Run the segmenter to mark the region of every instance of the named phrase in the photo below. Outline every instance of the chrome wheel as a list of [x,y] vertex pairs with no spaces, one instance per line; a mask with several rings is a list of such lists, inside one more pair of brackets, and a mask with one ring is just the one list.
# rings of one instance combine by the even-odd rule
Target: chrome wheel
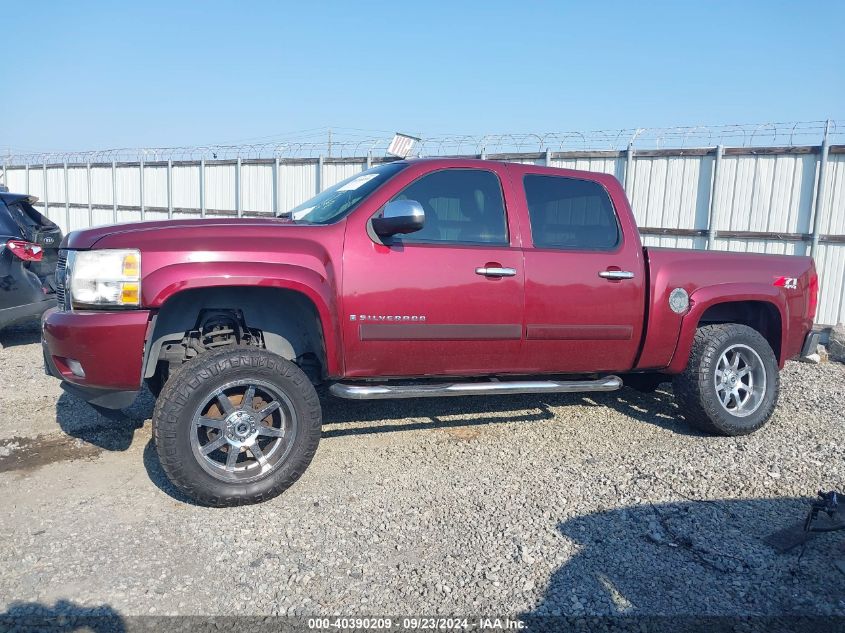
[[218,479],[232,483],[247,483],[267,476],[284,462],[292,448],[297,430],[297,420],[293,405],[287,396],[269,383],[247,379],[228,383],[213,393],[194,413],[190,432],[193,453],[204,470]]
[[736,344],[727,348],[720,356],[715,371],[715,388],[721,406],[730,414],[739,417],[745,417],[757,410],[763,401],[766,390],[766,373],[764,365],[758,353],[750,347],[742,344]]

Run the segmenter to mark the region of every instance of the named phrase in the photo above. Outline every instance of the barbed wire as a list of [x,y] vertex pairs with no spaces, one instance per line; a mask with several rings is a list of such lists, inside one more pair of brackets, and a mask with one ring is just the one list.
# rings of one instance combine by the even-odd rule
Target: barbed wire
[[[638,149],[689,149],[723,145],[735,147],[817,145],[826,137],[832,143],[845,140],[845,121],[828,120],[822,121],[688,126],[564,132],[465,135],[461,134],[422,136],[413,153],[419,156],[490,155],[507,153],[584,151]],[[71,163],[145,162],[282,158],[286,159],[345,158],[383,157],[393,136],[385,133],[373,134],[351,128],[334,129],[326,127],[305,130],[288,138],[255,143],[149,148],[116,148],[86,151],[46,152],[14,152],[10,150],[0,157],[5,166]]]

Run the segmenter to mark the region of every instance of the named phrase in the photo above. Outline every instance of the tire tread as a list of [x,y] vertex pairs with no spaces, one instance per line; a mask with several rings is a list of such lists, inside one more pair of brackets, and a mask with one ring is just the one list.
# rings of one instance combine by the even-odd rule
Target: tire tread
[[[279,495],[299,479],[310,463],[318,447],[321,433],[322,417],[319,399],[311,382],[298,366],[281,357],[257,348],[239,347],[235,349],[227,348],[204,354],[186,363],[166,382],[156,402],[153,417],[153,436],[160,464],[168,478],[182,493],[204,505],[219,507],[235,506],[262,502]],[[294,467],[260,491],[248,494],[236,493],[237,485],[211,481],[212,477],[197,479],[186,470],[185,459],[194,459],[192,455],[180,455],[177,437],[186,406],[191,396],[204,385],[230,371],[245,368],[271,372],[294,390],[307,403],[304,411],[297,410],[298,432],[304,434],[303,450],[292,452],[288,459],[296,461]]]
[[[710,434],[733,436],[749,434],[763,426],[771,416],[777,403],[779,388],[779,381],[776,358],[767,340],[756,330],[743,324],[728,323],[701,326],[696,331],[686,370],[673,378],[673,389],[676,400],[686,421],[693,427]],[[718,401],[710,378],[714,373],[721,349],[734,339],[744,339],[757,351],[764,363],[769,360],[775,371],[767,373],[767,379],[774,384],[773,397],[767,398],[752,415],[757,421],[751,424],[738,424],[738,419],[724,411]]]

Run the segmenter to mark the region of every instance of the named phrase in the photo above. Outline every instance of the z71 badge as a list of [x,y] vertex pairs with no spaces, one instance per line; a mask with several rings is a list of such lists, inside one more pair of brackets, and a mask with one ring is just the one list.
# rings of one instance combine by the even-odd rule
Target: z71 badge
[[797,289],[797,278],[789,277],[782,276],[775,280],[774,285],[778,287],[783,287],[787,289]]

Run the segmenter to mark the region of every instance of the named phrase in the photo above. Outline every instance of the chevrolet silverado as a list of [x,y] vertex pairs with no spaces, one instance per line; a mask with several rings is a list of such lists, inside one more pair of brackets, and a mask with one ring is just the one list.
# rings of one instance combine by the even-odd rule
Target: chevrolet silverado
[[127,407],[146,383],[157,398],[153,419],[155,447],[165,473],[182,492],[201,503],[219,506],[253,503],[274,497],[293,484],[311,462],[321,435],[321,409],[315,385],[326,382],[333,396],[358,399],[608,391],[627,385],[647,391],[670,379],[681,417],[705,432],[727,435],[749,434],[769,420],[778,399],[779,371],[788,359],[815,351],[817,336],[812,330],[819,283],[812,258],[643,247],[629,203],[619,182],[613,176],[534,165],[463,159],[421,159],[383,163],[329,188],[285,215],[270,218],[173,220],[100,227],[70,233],[62,244],[57,271],[58,305],[42,317],[45,371],[62,380],[65,389],[102,408]]

